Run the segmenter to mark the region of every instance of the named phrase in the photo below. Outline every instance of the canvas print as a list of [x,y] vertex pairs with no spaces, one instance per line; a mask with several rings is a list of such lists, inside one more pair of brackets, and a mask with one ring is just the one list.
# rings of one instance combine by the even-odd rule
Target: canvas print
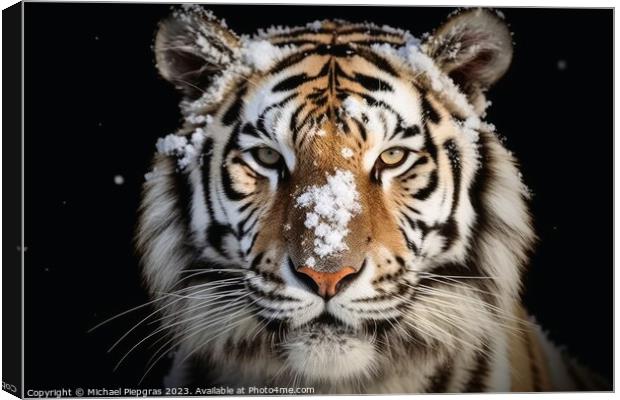
[[[612,10],[415,7],[96,4],[29,4],[25,5],[24,79],[25,241],[18,251],[25,256],[24,397],[55,397],[466,393],[484,392],[612,391],[611,143],[612,139]],[[579,52],[571,45],[575,20],[588,27]],[[58,29],[46,39],[44,31],[53,24]],[[589,48],[590,62],[581,57],[583,48]]]

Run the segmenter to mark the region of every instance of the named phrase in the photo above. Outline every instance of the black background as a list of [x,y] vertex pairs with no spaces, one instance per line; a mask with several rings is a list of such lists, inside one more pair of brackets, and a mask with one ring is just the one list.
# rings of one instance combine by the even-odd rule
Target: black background
[[[106,318],[147,301],[132,244],[140,189],[157,138],[174,131],[179,124],[178,95],[155,71],[151,45],[157,22],[169,14],[169,6],[140,4],[59,4],[25,3],[25,217],[26,257],[25,384],[28,389],[131,386],[136,385],[154,348],[141,347],[113,374],[114,363],[154,327],[140,329],[109,355],[105,350],[147,312],[138,312],[119,319],[89,334],[87,330]],[[502,9],[514,33],[515,57],[509,72],[489,94],[493,103],[487,118],[506,139],[506,145],[520,158],[524,179],[534,194],[532,208],[540,241],[525,281],[524,302],[556,343],[564,344],[574,356],[610,378],[612,371],[612,228],[612,29],[612,10],[535,9]],[[405,28],[418,36],[440,25],[452,8],[261,6],[211,6],[212,10],[240,34],[273,24],[293,25],[325,18],[364,20]],[[156,388],[167,364],[163,361],[143,383]],[[124,185],[114,184],[116,174],[124,176]],[[559,60],[564,60],[566,69],[557,68]]]

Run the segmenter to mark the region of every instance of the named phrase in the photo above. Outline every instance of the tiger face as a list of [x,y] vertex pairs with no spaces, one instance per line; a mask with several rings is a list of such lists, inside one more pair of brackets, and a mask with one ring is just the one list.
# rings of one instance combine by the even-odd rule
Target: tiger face
[[179,132],[160,140],[153,170],[145,184],[138,239],[146,279],[165,316],[163,325],[174,336],[169,345],[182,355],[180,363],[199,361],[205,368],[204,381],[223,383],[304,383],[351,391],[417,370],[408,382],[414,386],[443,365],[469,365],[474,360],[485,360],[504,345],[493,332],[505,325],[519,293],[520,271],[533,238],[525,200],[527,196],[512,158],[494,135],[492,126],[483,122],[486,89],[506,72],[511,58],[511,37],[503,21],[490,11],[474,10],[459,13],[423,42],[400,29],[326,20],[298,28],[269,30],[252,37],[238,37],[200,6],[180,8],[160,26],[155,45],[159,72],[187,95],[181,104],[186,123]]

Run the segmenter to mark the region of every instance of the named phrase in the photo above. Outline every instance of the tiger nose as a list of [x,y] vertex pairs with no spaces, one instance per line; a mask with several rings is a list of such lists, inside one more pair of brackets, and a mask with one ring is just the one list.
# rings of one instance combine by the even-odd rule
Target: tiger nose
[[348,281],[356,275],[358,271],[351,267],[345,267],[335,272],[328,272],[318,271],[306,266],[303,266],[296,271],[309,279],[318,295],[327,299],[332,297],[342,288],[345,281]]

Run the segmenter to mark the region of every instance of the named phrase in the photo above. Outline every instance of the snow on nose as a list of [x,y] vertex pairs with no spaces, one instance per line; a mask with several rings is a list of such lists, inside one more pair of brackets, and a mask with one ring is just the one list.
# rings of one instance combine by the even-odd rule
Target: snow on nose
[[[314,232],[314,246],[313,253],[319,257],[326,257],[347,250],[346,238],[349,232],[348,225],[352,218],[361,212],[361,206],[359,200],[359,194],[357,190],[354,175],[349,171],[336,169],[333,175],[327,175],[327,183],[321,186],[312,185],[297,197],[295,206],[307,210],[304,223],[305,227]],[[306,264],[314,264],[314,257],[309,257]]]

